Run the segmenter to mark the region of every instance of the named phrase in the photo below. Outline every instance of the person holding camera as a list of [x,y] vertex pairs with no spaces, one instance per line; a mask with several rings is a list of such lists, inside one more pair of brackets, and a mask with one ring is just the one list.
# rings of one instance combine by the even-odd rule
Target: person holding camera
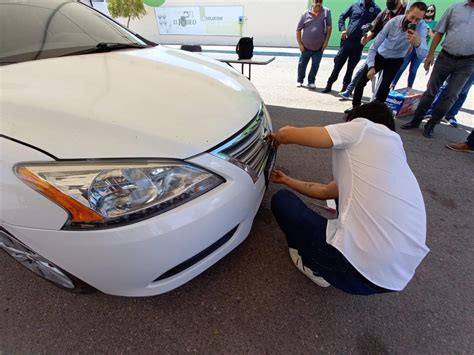
[[[408,78],[407,85],[408,92],[411,92],[414,84],[419,66],[422,64],[424,58],[418,58],[416,51],[412,51],[404,60],[404,61],[392,83],[390,88],[395,89],[396,86],[405,69],[409,66],[409,74]],[[427,11],[425,15],[424,21],[427,27],[427,45],[429,45],[430,40],[434,37],[435,33],[433,31],[437,23],[435,19],[436,7],[433,3],[432,5],[428,5]]]
[[432,138],[435,127],[448,112],[455,102],[474,70],[474,37],[472,32],[474,28],[474,0],[467,0],[462,3],[451,5],[442,16],[436,28],[436,32],[432,40],[429,52],[423,67],[428,71],[433,64],[435,51],[438,45],[445,36],[441,51],[436,61],[425,92],[422,97],[411,121],[401,126],[402,129],[411,129],[418,128],[427,113],[444,81],[447,80],[447,89],[437,105],[433,110],[431,117],[424,127],[423,137]]
[[[274,170],[271,175],[272,182],[285,185],[288,189],[281,189],[272,196],[271,209],[287,240],[290,258],[297,268],[316,284],[323,287],[332,286],[349,294],[368,295],[402,290],[412,278],[418,265],[429,251],[426,245],[426,212],[420,188],[408,164],[400,136],[396,133],[393,114],[385,104],[374,101],[355,108],[348,118],[348,122],[335,124],[324,127],[284,127],[269,136],[274,145],[295,144],[307,147],[332,149],[332,168],[334,181],[327,183],[306,182],[293,178],[278,170]],[[338,215],[336,219],[328,220],[308,207],[296,194],[291,189],[310,198],[321,200],[338,199]]]
[[376,100],[384,103],[390,91],[390,86],[394,78],[402,64],[407,54],[414,50],[419,58],[424,58],[428,52],[426,40],[427,34],[427,26],[422,22],[428,6],[423,2],[413,2],[404,16],[398,16],[389,21],[378,35],[369,50],[367,62],[364,68],[364,74],[359,81],[355,89],[352,104],[353,108],[360,105],[364,89],[368,81],[372,79],[378,72],[383,71],[381,80],[375,96]]

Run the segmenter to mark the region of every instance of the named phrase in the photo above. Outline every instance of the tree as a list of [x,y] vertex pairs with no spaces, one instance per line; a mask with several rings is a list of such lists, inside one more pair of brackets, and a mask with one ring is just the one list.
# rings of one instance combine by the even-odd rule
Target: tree
[[126,27],[128,28],[131,19],[139,19],[146,14],[146,9],[145,11],[143,0],[108,0],[107,4],[110,15],[115,18],[119,17],[128,18]]

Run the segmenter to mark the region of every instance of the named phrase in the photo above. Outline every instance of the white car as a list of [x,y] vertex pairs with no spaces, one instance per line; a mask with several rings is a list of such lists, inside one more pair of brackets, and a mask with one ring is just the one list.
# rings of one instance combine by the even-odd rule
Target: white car
[[0,1],[0,112],[1,126],[0,149],[0,247],[33,272],[58,286],[77,292],[85,292],[95,289],[108,294],[126,296],[148,296],[170,291],[200,274],[239,245],[248,235],[265,191],[269,170],[274,159],[274,152],[266,137],[271,131],[271,121],[261,98],[249,80],[231,68],[206,56],[158,46],[129,31],[87,6],[73,1]]

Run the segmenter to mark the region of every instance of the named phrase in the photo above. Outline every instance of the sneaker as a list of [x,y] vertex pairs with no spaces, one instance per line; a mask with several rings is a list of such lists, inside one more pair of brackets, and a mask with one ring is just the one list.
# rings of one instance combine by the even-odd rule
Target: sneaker
[[340,92],[339,95],[343,100],[349,100],[352,95],[351,94],[351,93],[346,90],[347,91]]
[[297,82],[297,87],[303,87],[303,83],[301,82]]
[[325,93],[330,93],[332,90],[333,89],[329,86],[327,86],[320,92]]
[[467,143],[452,143],[446,145],[447,148],[456,151],[463,152],[467,152],[474,153],[474,150],[469,147]]
[[315,90],[316,89],[316,85],[314,83],[310,83],[309,85],[308,83],[308,88],[312,90]]
[[352,112],[353,108],[351,108],[353,107],[349,108],[345,110],[344,109],[344,114],[348,115]]
[[457,120],[454,118],[450,118],[449,117],[448,122],[452,127],[457,127],[458,125]]
[[299,254],[297,250],[289,247],[289,251],[290,257],[292,261],[298,269],[299,270],[311,280],[319,286],[322,287],[329,287],[330,285],[325,279],[321,277],[318,273],[314,272],[309,268],[303,265],[301,256]]

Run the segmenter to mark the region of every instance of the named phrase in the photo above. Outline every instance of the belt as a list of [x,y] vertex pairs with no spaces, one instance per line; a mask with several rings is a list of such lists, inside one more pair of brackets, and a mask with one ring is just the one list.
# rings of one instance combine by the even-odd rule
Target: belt
[[456,60],[474,59],[474,54],[466,56],[456,56],[449,53],[445,50],[444,49],[440,52]]

